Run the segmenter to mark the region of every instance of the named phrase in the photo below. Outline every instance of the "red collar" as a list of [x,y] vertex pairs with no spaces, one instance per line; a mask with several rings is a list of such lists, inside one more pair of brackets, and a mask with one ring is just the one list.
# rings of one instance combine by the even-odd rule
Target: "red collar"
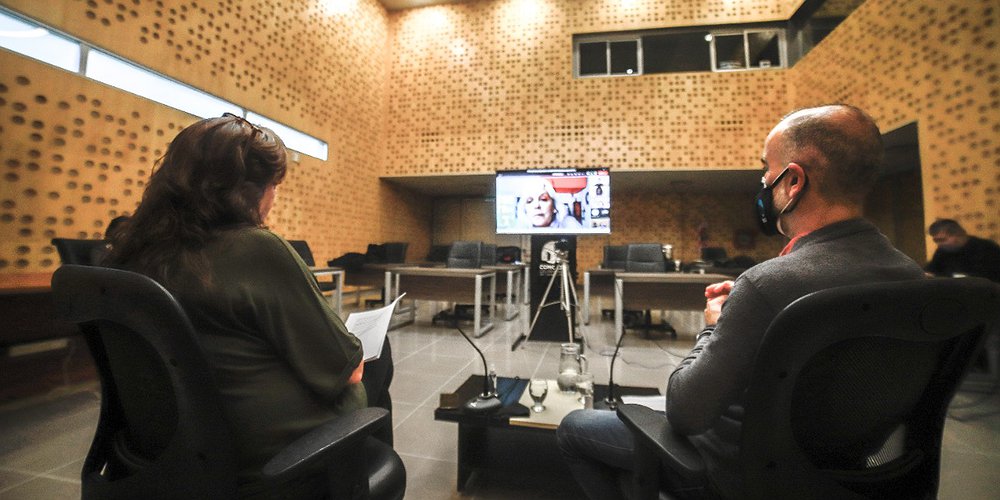
[[779,256],[783,256],[791,252],[794,246],[801,238],[805,236],[810,233],[804,233],[797,235],[790,240],[782,250],[779,254]]

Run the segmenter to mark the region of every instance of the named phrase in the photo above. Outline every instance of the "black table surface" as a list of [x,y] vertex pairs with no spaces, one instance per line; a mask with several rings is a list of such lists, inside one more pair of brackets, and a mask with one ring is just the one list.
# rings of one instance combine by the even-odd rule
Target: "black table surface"
[[[509,416],[492,415],[488,416],[467,414],[461,407],[467,401],[482,392],[484,375],[471,375],[454,393],[442,394],[442,401],[446,399],[450,400],[447,405],[436,408],[434,416],[435,420],[465,423],[487,424],[493,426],[509,426]],[[501,400],[517,402],[528,380],[517,377],[498,377],[498,384]],[[660,391],[656,388],[621,386],[616,383],[616,395],[659,395]],[[595,384],[594,393],[594,401],[598,403],[604,400],[608,392],[608,385]],[[505,386],[517,390],[517,394],[503,394]]]

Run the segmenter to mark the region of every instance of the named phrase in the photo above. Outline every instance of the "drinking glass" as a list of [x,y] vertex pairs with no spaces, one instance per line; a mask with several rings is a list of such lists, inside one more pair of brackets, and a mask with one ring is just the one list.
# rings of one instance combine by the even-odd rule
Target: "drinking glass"
[[535,412],[541,412],[546,409],[542,403],[547,396],[548,388],[548,381],[543,379],[532,379],[529,383],[529,394],[533,402],[531,409]]
[[579,396],[579,402],[583,404],[585,408],[592,408],[593,403],[594,383],[594,377],[593,373],[582,373],[577,376],[576,389]]

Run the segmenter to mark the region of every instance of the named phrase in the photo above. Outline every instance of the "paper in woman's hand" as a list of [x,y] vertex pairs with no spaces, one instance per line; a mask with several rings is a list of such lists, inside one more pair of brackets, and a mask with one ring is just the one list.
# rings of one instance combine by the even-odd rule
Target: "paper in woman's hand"
[[363,347],[364,361],[370,361],[379,358],[393,314],[395,306],[405,293],[395,299],[390,305],[377,309],[366,311],[361,311],[350,314],[345,322],[347,329],[361,341]]

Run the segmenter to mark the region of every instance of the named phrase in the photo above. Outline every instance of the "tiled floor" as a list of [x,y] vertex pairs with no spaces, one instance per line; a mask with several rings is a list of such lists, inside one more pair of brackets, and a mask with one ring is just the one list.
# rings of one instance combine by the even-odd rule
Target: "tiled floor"
[[[575,498],[578,491],[539,481],[478,481],[463,496],[455,491],[457,425],[432,420],[439,393],[452,391],[470,375],[482,371],[478,357],[457,332],[428,324],[435,304],[422,304],[415,324],[390,332],[396,369],[392,390],[394,406],[395,447],[406,464],[408,477],[407,499],[480,498],[484,499]],[[0,499],[66,499],[79,497],[79,472],[96,424],[99,404],[98,388],[93,384],[0,408]],[[962,393],[956,399],[945,429],[940,498],[958,500],[998,498],[994,483],[1000,475],[1000,396]],[[528,342],[512,353],[509,345],[528,325],[524,312],[512,321],[498,323],[497,327],[476,341],[501,376],[555,377],[558,361],[558,343]],[[676,341],[648,341],[629,336],[616,369],[617,380],[624,385],[664,387],[666,375],[691,345],[691,339]],[[590,365],[598,381],[607,379],[609,358],[600,354],[609,351],[612,338],[611,321],[598,321],[583,329],[587,340]],[[691,333],[698,328],[696,316],[677,316],[672,321],[681,331]]]

